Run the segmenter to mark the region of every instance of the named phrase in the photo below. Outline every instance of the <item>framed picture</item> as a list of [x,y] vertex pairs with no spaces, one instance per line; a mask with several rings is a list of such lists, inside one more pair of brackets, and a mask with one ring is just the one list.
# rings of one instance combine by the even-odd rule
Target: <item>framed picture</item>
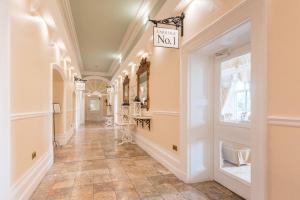
[[55,113],[56,114],[61,112],[61,108],[59,103],[53,103],[53,113]]

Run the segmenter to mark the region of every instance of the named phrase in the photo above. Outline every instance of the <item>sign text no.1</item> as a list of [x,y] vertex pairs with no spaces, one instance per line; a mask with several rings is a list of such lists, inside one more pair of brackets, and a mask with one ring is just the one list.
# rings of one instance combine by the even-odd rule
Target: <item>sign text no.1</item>
[[153,38],[154,46],[158,47],[175,48],[179,48],[179,34],[178,30],[174,29],[170,29],[157,27],[153,27]]

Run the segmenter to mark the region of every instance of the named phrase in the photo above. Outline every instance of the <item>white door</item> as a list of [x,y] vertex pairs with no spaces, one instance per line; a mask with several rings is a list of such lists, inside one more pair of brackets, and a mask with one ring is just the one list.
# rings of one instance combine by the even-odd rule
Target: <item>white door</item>
[[214,75],[215,85],[214,99],[215,103],[214,120],[214,179],[226,187],[248,200],[250,196],[251,172],[250,158],[251,154],[250,144],[251,122],[251,56],[249,44],[230,53],[230,56],[223,56],[215,59],[215,71]]

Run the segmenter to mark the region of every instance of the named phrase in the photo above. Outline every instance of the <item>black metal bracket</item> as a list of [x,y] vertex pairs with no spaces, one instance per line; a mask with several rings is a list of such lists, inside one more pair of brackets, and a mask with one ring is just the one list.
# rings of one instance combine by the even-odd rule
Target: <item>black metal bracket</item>
[[87,80],[82,79],[75,76],[74,79],[74,81],[86,82]]
[[185,35],[184,34],[184,22],[185,14],[183,13],[182,12],[181,16],[172,17],[161,20],[155,20],[149,19],[149,21],[153,23],[157,28],[158,24],[162,24],[174,26],[176,27],[176,29],[180,27],[181,29],[181,36]]
[[135,120],[137,124],[138,127],[139,123],[141,123],[142,127],[143,129],[145,124],[146,125],[147,125],[150,132],[151,128],[151,119],[143,119],[135,118]]

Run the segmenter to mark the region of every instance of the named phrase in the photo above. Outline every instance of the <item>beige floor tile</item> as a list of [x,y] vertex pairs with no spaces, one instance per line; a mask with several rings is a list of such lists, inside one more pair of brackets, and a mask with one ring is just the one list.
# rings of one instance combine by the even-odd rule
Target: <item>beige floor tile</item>
[[131,189],[127,190],[116,191],[117,200],[140,200],[140,198],[138,194],[135,190]]
[[116,195],[114,191],[102,191],[104,192],[99,192],[94,194],[94,200],[114,200],[118,199],[116,197]]
[[175,176],[171,172],[136,145],[121,145],[120,147],[114,139],[114,130],[106,130],[101,125],[94,123],[90,123],[72,138],[68,144],[60,148],[55,148],[55,163],[44,178],[32,196],[30,200],[88,200],[92,199],[99,200],[133,200],[137,199],[146,200],[216,200],[241,200],[243,199],[221,185],[213,181],[193,184],[186,184],[181,181]]
[[122,181],[117,181],[113,182],[113,186],[115,191],[124,190],[132,189],[134,188],[132,184],[129,180],[126,180]]

